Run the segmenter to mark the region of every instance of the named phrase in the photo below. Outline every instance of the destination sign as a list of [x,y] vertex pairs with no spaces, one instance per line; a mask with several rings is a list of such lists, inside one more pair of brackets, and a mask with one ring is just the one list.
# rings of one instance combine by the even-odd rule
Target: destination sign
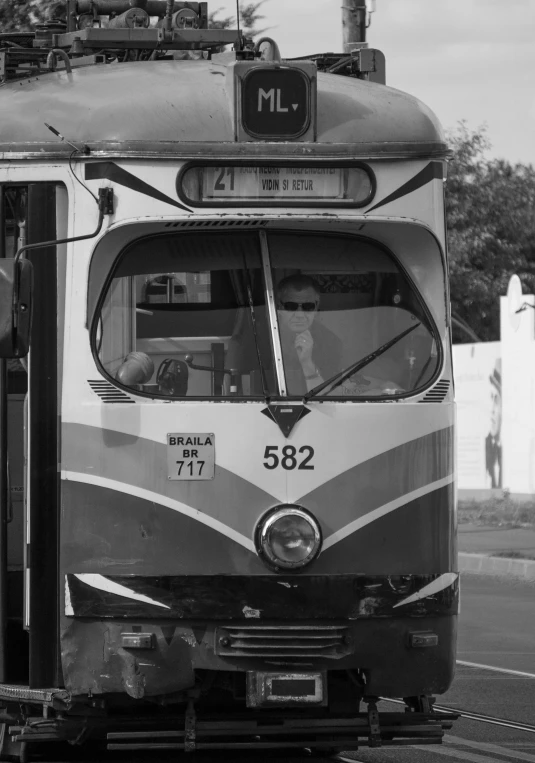
[[306,130],[310,121],[310,93],[311,85],[309,77],[300,69],[287,67],[277,68],[253,68],[244,78],[242,84],[242,126],[251,136],[261,138],[290,139],[300,137]]
[[361,207],[370,203],[375,193],[375,179],[371,168],[363,164],[347,167],[308,162],[302,165],[232,164],[218,165],[210,163],[190,166],[177,175],[177,191],[180,198],[191,205],[203,204],[217,206],[261,206],[268,205],[279,206],[290,205],[302,206],[308,203],[335,206]]
[[204,201],[230,198],[246,200],[275,199],[328,199],[335,200],[344,198],[344,169],[329,167],[231,167],[205,167],[203,174],[202,196]]

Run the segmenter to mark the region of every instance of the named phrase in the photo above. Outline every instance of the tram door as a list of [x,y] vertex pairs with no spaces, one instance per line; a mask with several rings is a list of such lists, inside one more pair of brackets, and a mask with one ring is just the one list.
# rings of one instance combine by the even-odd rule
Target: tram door
[[[8,400],[8,477],[9,483],[7,553],[7,590],[6,669],[5,681],[37,688],[60,685],[58,649],[58,548],[59,486],[58,461],[58,359],[58,336],[62,336],[63,320],[58,305],[58,269],[64,271],[64,252],[58,258],[58,246],[28,250],[25,256],[33,263],[34,281],[32,304],[33,315],[30,352],[26,360],[7,360]],[[12,258],[21,246],[52,240],[64,235],[66,224],[66,192],[55,183],[3,185],[3,200],[4,255]]]

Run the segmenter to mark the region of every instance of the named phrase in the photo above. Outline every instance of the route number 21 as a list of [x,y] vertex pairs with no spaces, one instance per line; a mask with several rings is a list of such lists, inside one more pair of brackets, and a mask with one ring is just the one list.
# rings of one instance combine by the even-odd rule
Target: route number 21
[[[288,445],[282,447],[279,455],[279,446],[266,446],[264,454],[264,460],[263,464],[265,468],[271,470],[275,469],[279,466],[286,470],[292,470],[297,468],[299,470],[314,470],[314,466],[311,462],[314,455],[314,449],[310,446],[301,446],[298,451],[294,446]],[[297,453],[301,454],[299,457]]]

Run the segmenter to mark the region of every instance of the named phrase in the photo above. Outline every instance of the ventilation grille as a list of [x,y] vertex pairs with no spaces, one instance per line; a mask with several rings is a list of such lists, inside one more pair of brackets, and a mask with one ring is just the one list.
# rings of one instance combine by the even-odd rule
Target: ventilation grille
[[433,389],[426,393],[424,397],[419,401],[427,403],[431,402],[439,403],[444,400],[448,392],[450,385],[450,380],[440,380]]
[[291,658],[298,659],[316,657],[340,658],[350,653],[350,647],[347,640],[348,628],[344,626],[250,626],[243,625],[216,629],[216,653],[222,656],[242,657]]
[[133,403],[136,401],[125,393],[115,387],[109,382],[101,380],[89,380],[88,382],[92,390],[106,403]]
[[165,224],[164,228],[209,228],[213,227],[222,228],[255,228],[267,225],[267,221],[261,220],[195,220],[191,221],[184,221],[170,222]]

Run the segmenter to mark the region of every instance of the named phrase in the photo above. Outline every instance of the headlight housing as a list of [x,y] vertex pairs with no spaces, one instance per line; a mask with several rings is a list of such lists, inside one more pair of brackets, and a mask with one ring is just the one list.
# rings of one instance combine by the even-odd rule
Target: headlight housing
[[316,558],[320,551],[322,539],[320,526],[314,517],[302,507],[294,505],[285,505],[275,509],[262,519],[257,528],[256,538],[258,553],[269,565],[278,569],[298,569],[304,567]]

